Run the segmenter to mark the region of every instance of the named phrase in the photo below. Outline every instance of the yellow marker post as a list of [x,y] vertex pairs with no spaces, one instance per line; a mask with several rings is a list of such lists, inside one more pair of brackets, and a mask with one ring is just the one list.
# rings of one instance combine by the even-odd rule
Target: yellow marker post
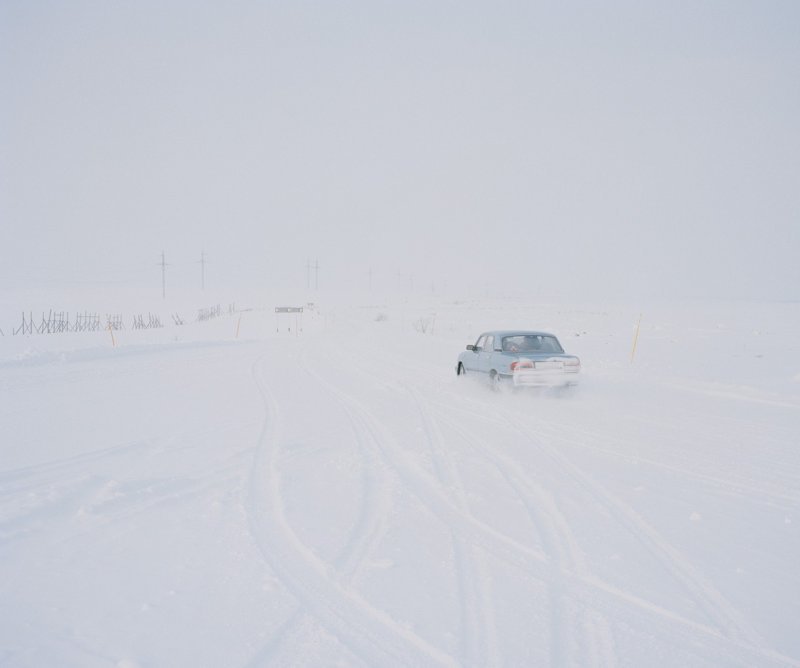
[[633,363],[635,355],[639,334],[641,321],[642,317],[642,314],[640,314],[637,324],[634,337],[633,344],[630,361]]
[[238,339],[239,337],[239,333],[241,321],[242,316],[240,315],[237,322],[237,325],[235,338]]
[[116,347],[114,334],[112,325],[109,321],[108,325],[108,329],[110,333],[112,342],[112,347]]

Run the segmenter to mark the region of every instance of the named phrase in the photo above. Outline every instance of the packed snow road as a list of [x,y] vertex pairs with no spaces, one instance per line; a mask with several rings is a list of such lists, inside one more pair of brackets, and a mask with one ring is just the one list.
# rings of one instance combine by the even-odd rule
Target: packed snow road
[[712,390],[689,379],[590,371],[574,397],[496,394],[474,378],[455,378],[453,337],[428,337],[364,321],[333,324],[324,332],[235,344],[155,346],[3,366],[0,491],[0,664],[11,666],[243,666],[800,665],[800,627],[798,407],[793,398]]

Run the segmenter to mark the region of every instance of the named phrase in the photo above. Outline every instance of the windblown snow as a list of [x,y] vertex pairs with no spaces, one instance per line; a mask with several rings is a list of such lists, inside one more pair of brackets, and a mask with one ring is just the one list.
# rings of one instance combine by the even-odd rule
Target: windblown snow
[[[634,358],[632,344],[640,307],[420,299],[366,306],[307,305],[299,321],[275,316],[276,300],[212,320],[143,331],[108,332],[15,336],[4,322],[0,353],[0,666],[800,666],[800,352],[798,304],[694,303],[644,310]],[[551,331],[583,364],[581,387],[572,395],[494,393],[480,379],[455,377],[456,356],[483,331],[505,326]]]

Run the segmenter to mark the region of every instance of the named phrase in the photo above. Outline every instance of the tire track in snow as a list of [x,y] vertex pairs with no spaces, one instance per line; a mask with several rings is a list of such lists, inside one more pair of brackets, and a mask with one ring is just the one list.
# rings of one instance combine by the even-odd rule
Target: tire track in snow
[[[376,461],[375,448],[369,433],[358,421],[357,417],[345,411],[361,457],[362,469],[361,478],[362,496],[359,515],[353,526],[348,539],[335,558],[332,565],[344,584],[351,586],[386,531],[386,519],[391,512],[393,486],[390,482],[385,466]],[[253,666],[263,665],[277,652],[284,638],[295,630],[306,616],[301,607],[298,607],[254,656],[248,665]],[[308,374],[308,360],[305,354],[300,362],[304,372]]]
[[[729,480],[713,475],[632,453],[621,452],[611,449],[612,440],[574,425],[559,423],[537,416],[537,425],[548,429],[550,433],[557,437],[559,442],[625,461],[633,462],[686,477],[699,482],[722,493],[758,501],[765,505],[782,508],[793,507],[800,503],[800,495],[779,489],[772,489],[746,481]],[[495,419],[487,415],[479,415],[474,411],[436,400],[436,404],[469,417],[476,417],[487,423],[491,422],[498,425],[504,425],[504,419]]]
[[277,468],[277,450],[281,441],[283,428],[278,404],[261,374],[262,357],[253,364],[252,373],[264,405],[265,420],[258,442],[250,480],[246,511],[254,538],[265,560],[287,588],[302,604],[305,609],[367,665],[456,665],[452,658],[370,603],[344,582],[331,566],[322,560],[300,541],[290,526],[284,511]]
[[406,489],[423,503],[427,509],[448,526],[452,526],[471,543],[499,556],[509,563],[524,569],[539,565],[538,573],[542,578],[547,560],[545,555],[535,548],[524,544],[504,534],[470,514],[466,514],[454,504],[452,498],[443,490],[437,477],[422,466],[397,443],[394,435],[387,431],[359,399],[345,392],[314,371],[310,370],[318,384],[325,388],[342,403],[350,406],[363,420],[373,434],[386,462],[406,484]]
[[[552,563],[551,576],[548,582],[552,611],[550,664],[558,665],[613,666],[617,664],[613,636],[606,620],[590,611],[584,617],[569,608],[574,606],[567,581],[570,572],[582,577],[591,576],[585,557],[574,536],[553,495],[528,476],[519,464],[471,434],[459,423],[440,412],[436,417],[448,424],[467,444],[487,459],[522,501],[531,520],[539,532]],[[576,640],[584,649],[584,655],[572,657],[571,643]]]
[[[680,641],[683,646],[695,646],[704,653],[708,652],[712,661],[717,662],[724,658],[726,662],[744,665],[765,665],[800,666],[800,661],[773,650],[757,640],[751,640],[737,636],[726,635],[720,627],[692,620],[604,581],[591,574],[588,570],[584,573],[571,571],[564,571],[566,586],[570,595],[583,604],[589,617],[587,623],[596,626],[589,632],[594,634],[592,645],[599,665],[614,664],[615,653],[613,645],[607,643],[612,639],[602,625],[606,622],[598,614],[610,619],[616,615],[627,616],[633,611],[659,628],[666,628],[674,641]],[[434,401],[442,409],[449,409],[461,415],[464,411],[461,407]],[[606,505],[603,499],[596,499],[618,519],[618,514]],[[637,539],[638,535],[633,527],[626,527]],[[505,457],[493,451],[491,459]],[[495,418],[487,417],[486,422],[496,424]],[[534,437],[529,434],[524,434],[529,441]]]
[[[154,478],[117,479],[105,473],[86,473],[86,466],[96,462],[120,466],[124,463],[113,461],[113,457],[126,457],[129,452],[152,454],[153,450],[160,451],[161,447],[151,443],[113,447],[11,472],[6,478],[14,481],[0,495],[0,537],[5,541],[15,540],[47,529],[67,519],[100,522],[114,522],[158,508],[167,503],[171,504],[194,498],[239,478],[240,466],[238,462],[247,453],[238,453],[226,458],[226,464],[207,473],[190,476],[169,476]],[[3,509],[3,499],[20,499],[23,493],[28,502],[21,507]]]
[[[363,466],[361,475],[362,497],[359,516],[355,523],[349,539],[335,560],[335,566],[346,582],[351,583],[356,577],[387,529],[386,518],[391,514],[393,489],[385,462],[377,460],[382,457],[373,435],[357,414],[353,413],[347,406],[343,406],[359,450]],[[303,372],[310,376],[308,361],[304,358],[302,362]]]
[[[742,644],[762,648],[763,641],[757,631],[749,625],[739,612],[714,586],[695,570],[689,561],[629,506],[608,492],[562,454],[551,444],[545,441],[540,434],[534,433],[517,418],[501,408],[497,412],[503,415],[504,419],[531,442],[563,471],[590,493],[653,555],[684,588],[712,623],[720,629],[723,635]],[[540,418],[535,418],[538,425],[550,429],[552,434],[555,430],[553,424]]]
[[[74,468],[83,469],[88,465],[109,458],[135,453],[139,455],[160,446],[151,441],[140,440],[123,443],[118,445],[83,453],[57,460],[53,460],[39,464],[10,470],[0,473],[0,483],[3,489],[3,494],[10,490],[12,494],[17,494],[21,490],[27,489],[23,485],[29,480],[36,480],[50,474],[60,479],[64,472]],[[38,481],[30,486],[39,485]]]
[[[727,635],[719,625],[713,626],[690,619],[588,574],[582,576],[572,572],[565,572],[570,593],[588,609],[598,609],[598,595],[603,604],[598,610],[608,613],[628,614],[633,610],[660,628],[667,627],[673,638],[712,652],[715,661],[724,656],[727,661],[749,665],[753,663],[779,665],[800,666],[800,662],[764,646],[752,630],[737,632],[736,620],[730,620],[722,613],[722,624],[734,623],[734,635]],[[463,534],[487,551],[528,572],[530,576],[546,582],[548,577],[546,555],[483,525],[488,531],[475,533],[469,529]],[[465,523],[458,523],[447,500],[442,503],[434,503],[438,496],[429,486],[434,483],[427,471],[404,458],[400,452],[401,459],[393,461],[404,469],[406,479],[414,485],[415,478],[418,485],[413,491],[446,522],[454,521],[458,530],[465,530],[465,525],[471,527],[471,518],[463,518]],[[415,373],[418,378],[428,378],[430,390],[440,398],[442,394],[449,395],[454,403],[433,402],[464,413],[459,403],[467,403],[483,409],[484,405],[472,397],[453,391],[438,375],[425,368],[416,366]],[[529,440],[535,439],[535,435],[524,432],[508,413],[498,410],[499,418],[484,414],[482,409],[467,413],[490,423],[511,428]],[[589,484],[588,491],[594,491],[598,486],[580,471],[582,477],[572,476],[572,463],[565,459],[568,468],[562,470],[580,484],[585,477]],[[361,367],[360,372],[378,378],[371,369],[366,368],[363,356],[351,357],[352,364],[346,368]],[[381,369],[388,363],[408,373],[410,365],[396,361],[387,356],[380,356]],[[614,512],[607,504],[601,487],[595,497],[618,519],[627,515]],[[638,529],[640,525],[636,521],[622,524],[637,538],[641,535]],[[613,648],[603,647],[601,642],[598,652],[599,657],[606,655],[613,661]],[[670,553],[656,550],[669,565]],[[554,453],[558,464],[561,456],[551,447],[545,454]],[[689,595],[698,590],[689,582]],[[738,613],[728,605],[727,609],[738,618]],[[654,529],[645,526],[657,536]],[[638,518],[632,509],[627,510]],[[723,610],[727,603],[722,599]],[[342,357],[343,350],[336,351]],[[368,408],[361,406],[369,414]]]
[[[564,580],[573,574],[590,575],[573,535],[552,497],[522,473],[518,465],[506,459],[504,464],[495,456],[489,456],[490,460],[524,504],[534,524],[540,531],[545,543],[549,574],[543,581],[548,587],[551,606],[551,665],[577,664],[599,666],[616,666],[613,638],[606,621],[598,615],[590,613],[583,618],[576,612],[568,610],[576,599],[570,595]],[[438,413],[434,416],[418,392],[405,385],[403,390],[413,399],[422,418],[431,451],[435,475],[443,489],[452,491],[455,503],[466,516],[472,516],[457,468],[448,459],[437,422],[442,419],[464,439],[485,455],[493,451],[482,443],[476,447],[476,440],[454,421]],[[571,645],[576,637],[584,638],[580,644],[586,653],[580,658],[571,657]],[[356,361],[351,360],[350,367],[372,379],[380,379]],[[465,580],[471,577],[463,571],[459,579],[462,592],[469,593],[471,589]],[[453,532],[454,550],[463,551],[463,539]],[[495,653],[490,665],[500,665]],[[485,642],[496,647],[496,639],[490,638]],[[462,562],[462,570],[474,570]],[[466,628],[468,636],[475,633]],[[536,507],[545,507],[543,512]],[[475,620],[469,623],[475,627]]]
[[512,425],[562,470],[609,510],[613,517],[642,543],[648,550],[672,575],[695,601],[709,619],[725,636],[741,643],[758,647],[763,643],[759,635],[717,589],[699,573],[694,568],[688,560],[630,507],[606,490],[563,455],[540,435],[532,432],[530,428],[516,418],[504,412],[505,416]]
[[[699,482],[722,493],[758,501],[770,506],[784,508],[797,506],[800,502],[800,494],[793,494],[778,490],[774,490],[745,481],[728,480],[721,477],[656,460],[636,454],[618,452],[602,445],[602,440],[590,432],[562,426],[563,431],[569,430],[576,434],[581,433],[583,437],[568,437],[563,433],[559,433],[559,440],[582,449],[593,451],[609,457],[631,461],[682,476]],[[540,421],[552,430],[557,430],[557,426],[548,421]],[[606,444],[611,442],[607,439]]]
[[[468,666],[500,665],[496,626],[491,598],[486,592],[484,584],[487,580],[485,569],[479,565],[479,558],[472,547],[456,532],[450,529],[457,566],[462,614],[462,664]],[[471,515],[464,485],[457,464],[444,444],[438,424],[417,393],[408,388],[408,393],[412,397],[421,416],[435,471],[444,488],[452,490],[456,504],[465,515]]]
[[[793,452],[796,439],[793,432],[772,422],[761,423],[741,415],[731,416],[718,411],[710,416],[707,410],[693,406],[680,406],[679,412],[666,419],[661,414],[626,415],[626,421],[640,424],[649,430],[648,441],[668,450],[672,454],[676,453],[676,447],[691,452],[693,464],[701,464],[703,470],[719,471],[719,461],[713,452],[705,455],[697,451],[696,443],[719,438],[720,426],[724,424],[731,440],[745,440],[753,442],[769,443],[770,448],[779,448],[786,453]],[[667,462],[659,462],[637,457],[637,461],[673,470],[723,489],[727,485],[734,493],[738,490],[767,496],[779,502],[786,500],[797,501],[799,497],[788,494],[781,490],[796,489],[800,465],[790,456],[784,457],[778,469],[765,457],[762,449],[758,448],[743,458],[744,453],[737,453],[738,470],[746,470],[750,474],[750,479],[725,481],[716,476],[686,469]],[[600,442],[596,434],[576,425],[559,425],[560,429],[567,428],[577,436],[576,444],[582,445],[586,437],[595,442]],[[684,426],[687,422],[693,426],[688,432]],[[550,421],[545,421],[552,426],[556,426]],[[679,453],[676,460],[682,461]]]

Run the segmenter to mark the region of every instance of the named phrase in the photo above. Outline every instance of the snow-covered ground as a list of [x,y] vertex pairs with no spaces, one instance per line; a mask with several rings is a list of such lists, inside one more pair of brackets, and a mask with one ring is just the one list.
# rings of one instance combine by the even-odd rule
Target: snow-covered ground
[[[800,665],[800,304],[694,303],[652,307],[485,300],[412,299],[354,306],[326,299],[303,314],[302,333],[272,311],[285,300],[265,298],[244,312],[176,327],[164,311],[164,329],[117,332],[113,348],[109,332],[12,336],[12,323],[21,318],[6,299],[0,341],[0,666],[745,666]],[[476,380],[455,377],[455,358],[484,328],[527,327],[553,331],[583,362],[582,385],[574,396],[494,394]],[[635,360],[630,358],[639,310],[643,312]]]

